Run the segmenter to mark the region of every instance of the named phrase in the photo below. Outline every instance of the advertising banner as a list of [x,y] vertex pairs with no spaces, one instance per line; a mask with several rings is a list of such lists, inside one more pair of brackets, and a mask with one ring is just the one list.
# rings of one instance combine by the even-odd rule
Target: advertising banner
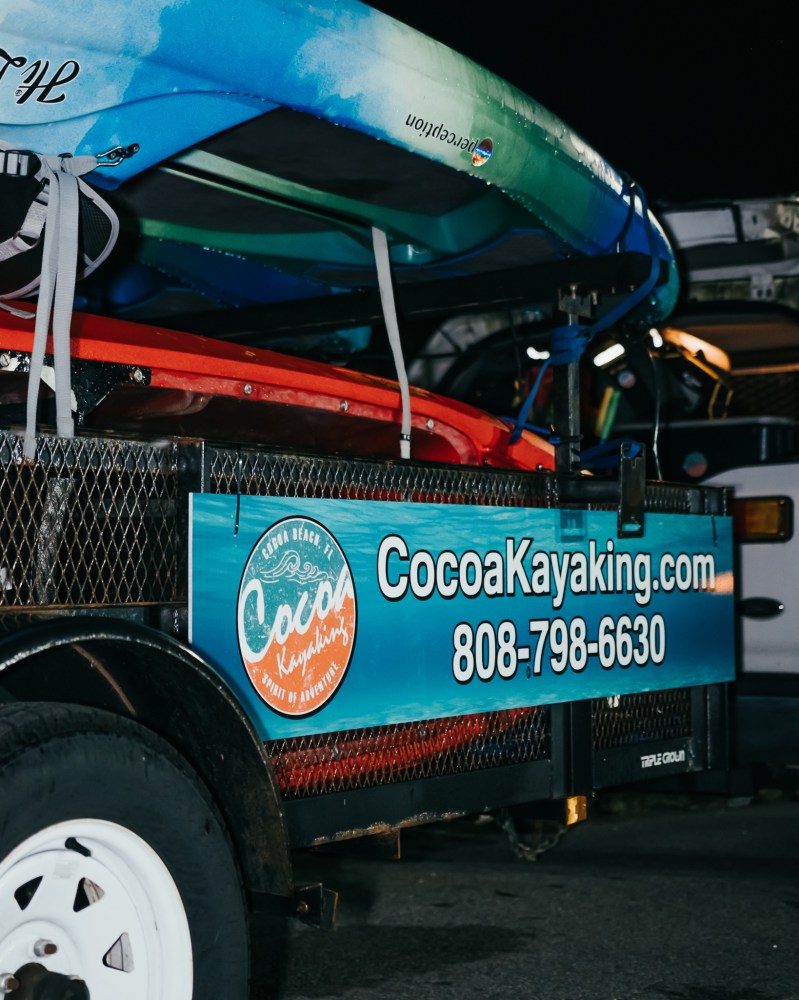
[[262,737],[269,739],[726,681],[734,676],[732,537],[729,517],[648,513],[643,538],[617,539],[615,512],[420,503],[193,494],[191,498],[190,633],[191,643],[213,662],[248,709]]

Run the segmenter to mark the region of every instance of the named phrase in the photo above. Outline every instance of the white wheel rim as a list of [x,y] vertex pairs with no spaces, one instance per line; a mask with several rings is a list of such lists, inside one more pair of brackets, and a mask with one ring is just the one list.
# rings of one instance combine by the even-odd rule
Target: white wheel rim
[[[161,859],[145,841],[129,829],[104,820],[82,819],[55,824],[29,837],[0,862],[0,976],[16,973],[21,967],[34,961],[50,971],[84,979],[93,1000],[190,1000],[192,993],[192,948],[186,914],[175,883]],[[57,946],[54,954],[43,954],[42,942]]]

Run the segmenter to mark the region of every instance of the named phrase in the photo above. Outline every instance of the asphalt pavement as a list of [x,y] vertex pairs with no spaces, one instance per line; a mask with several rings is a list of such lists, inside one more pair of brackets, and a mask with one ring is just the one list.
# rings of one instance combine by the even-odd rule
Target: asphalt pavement
[[[335,930],[325,932],[299,925],[293,928],[285,1000],[373,1000],[521,998],[525,1000],[799,1000],[799,793],[792,775],[761,788],[752,799],[692,793],[653,793],[636,789],[604,794],[592,804],[588,820],[563,832],[548,828],[553,844],[533,860],[521,860],[501,826],[491,819],[473,817],[403,832],[399,860],[387,841],[360,841],[296,855],[297,877],[320,880],[340,893]],[[525,827],[521,833],[527,846],[541,846],[540,828]]]

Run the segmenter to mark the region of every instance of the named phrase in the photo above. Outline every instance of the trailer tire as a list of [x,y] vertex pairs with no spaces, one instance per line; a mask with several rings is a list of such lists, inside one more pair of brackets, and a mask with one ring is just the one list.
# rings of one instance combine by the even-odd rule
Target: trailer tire
[[175,750],[159,737],[128,719],[94,709],[63,704],[27,703],[0,706],[0,977],[16,979],[20,996],[45,995],[59,998],[91,996],[91,1000],[219,1000],[244,1000],[248,997],[249,955],[247,912],[237,862],[224,824],[204,784]]

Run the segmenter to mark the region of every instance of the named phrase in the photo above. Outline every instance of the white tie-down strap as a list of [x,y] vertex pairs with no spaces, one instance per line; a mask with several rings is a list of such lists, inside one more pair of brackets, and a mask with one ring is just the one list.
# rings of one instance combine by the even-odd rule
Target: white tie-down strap
[[[19,254],[30,250],[40,238],[46,214],[47,194],[44,187],[31,204],[19,231],[0,243],[0,264]],[[28,152],[7,148],[7,144],[0,140],[0,173],[15,176],[26,177],[40,160]],[[18,309],[0,300],[0,308],[20,318],[28,319],[33,318],[34,313]]]
[[400,441],[400,458],[408,460],[411,456],[411,410],[409,384],[402,349],[391,272],[387,237],[383,231],[372,227],[373,243],[383,315],[400,387],[402,414]]
[[33,318],[35,314],[29,311],[19,309],[1,300],[0,301],[0,309],[19,318],[25,319],[29,319]]
[[[25,223],[34,232],[40,218],[39,235],[46,216],[41,274],[28,388],[25,435],[23,448],[25,458],[32,461],[35,455],[36,413],[47,338],[52,318],[56,427],[58,435],[67,438],[74,436],[74,423],[71,410],[70,328],[77,270],[79,227],[79,195],[84,183],[78,179],[98,166],[95,156],[40,156],[42,175],[46,182],[40,195],[32,206]],[[37,208],[36,204],[45,207],[43,215]]]
[[[0,244],[0,263],[32,249],[40,239],[47,214],[49,191],[45,183],[28,208],[25,218],[19,230]],[[0,167],[3,174],[25,177],[40,164],[35,176],[37,180],[44,181],[45,171],[41,164],[41,158],[26,152],[15,150],[4,151],[0,147]],[[20,289],[20,294],[24,294],[27,289]]]

